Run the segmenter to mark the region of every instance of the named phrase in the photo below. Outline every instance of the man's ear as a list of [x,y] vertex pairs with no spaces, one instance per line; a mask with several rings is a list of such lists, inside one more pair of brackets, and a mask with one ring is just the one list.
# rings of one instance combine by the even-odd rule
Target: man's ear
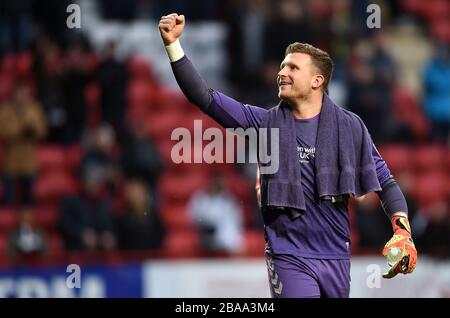
[[312,87],[313,89],[317,89],[321,87],[323,84],[325,80],[323,75],[319,74],[317,74],[313,76],[312,83]]

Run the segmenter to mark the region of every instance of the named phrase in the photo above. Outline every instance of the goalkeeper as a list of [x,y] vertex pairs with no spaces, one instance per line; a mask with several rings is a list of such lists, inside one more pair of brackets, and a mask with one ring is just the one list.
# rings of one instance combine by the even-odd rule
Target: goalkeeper
[[392,223],[394,234],[385,247],[383,254],[395,247],[400,257],[383,276],[390,279],[399,273],[407,274],[413,271],[416,263],[417,255],[411,236],[405,198],[383,159],[378,152],[362,120],[356,115],[334,104],[327,94],[327,89],[333,70],[333,62],[327,53],[308,44],[295,42],[288,46],[277,77],[279,104],[275,107],[268,109],[241,103],[222,93],[208,87],[183,51],[179,40],[185,25],[185,16],[174,13],[162,17],[159,23],[159,30],[171,63],[172,69],[179,86],[188,99],[225,128],[266,128],[269,133],[274,128],[279,130],[279,168],[274,174],[261,173],[260,188],[261,210],[265,226],[266,248],[265,252],[272,297],[350,297],[350,230],[348,214],[349,197],[358,197],[370,192],[378,192],[384,209]]

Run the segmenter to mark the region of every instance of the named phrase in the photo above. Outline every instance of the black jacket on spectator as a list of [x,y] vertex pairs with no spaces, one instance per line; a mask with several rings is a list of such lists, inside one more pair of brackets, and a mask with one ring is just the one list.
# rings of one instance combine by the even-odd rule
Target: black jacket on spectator
[[101,105],[102,121],[110,123],[118,130],[120,131],[123,125],[124,116],[124,112],[126,104],[125,97],[125,91],[127,80],[127,72],[126,65],[123,63],[110,58],[108,58],[100,63],[97,72],[97,79],[100,85],[101,93]]
[[117,219],[117,229],[119,248],[123,250],[137,250],[156,249],[161,248],[165,235],[165,229],[159,215],[153,211],[144,215],[139,218],[132,211],[127,210],[125,214],[121,216]]
[[111,219],[112,210],[111,203],[107,200],[102,198],[96,199],[90,199],[84,196],[73,196],[64,199],[61,205],[61,215],[60,226],[64,238],[66,249],[71,250],[83,250],[82,234],[84,230],[88,228],[93,229],[97,234],[106,231],[112,231],[112,217]]
[[129,136],[122,146],[122,152],[121,165],[124,172],[127,177],[132,178],[137,177],[145,180],[149,186],[153,188],[157,180],[163,171],[164,166],[157,150],[148,138],[134,138]]

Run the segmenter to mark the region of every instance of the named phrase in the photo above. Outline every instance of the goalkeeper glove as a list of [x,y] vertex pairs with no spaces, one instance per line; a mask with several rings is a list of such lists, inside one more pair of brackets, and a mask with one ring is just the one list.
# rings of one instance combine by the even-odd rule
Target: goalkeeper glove
[[[407,217],[395,215],[391,220],[394,232],[393,237],[385,244],[382,254],[388,258],[390,268],[383,276],[385,278],[392,278],[399,273],[407,274],[413,272],[417,261],[417,252],[411,234],[411,229]],[[395,260],[393,263],[389,258],[392,256],[392,248],[399,253],[398,258],[394,256]]]

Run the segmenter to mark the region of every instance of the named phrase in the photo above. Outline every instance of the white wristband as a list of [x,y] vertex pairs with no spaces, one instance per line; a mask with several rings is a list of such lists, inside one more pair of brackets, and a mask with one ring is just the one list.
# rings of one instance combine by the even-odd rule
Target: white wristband
[[175,62],[179,60],[184,56],[184,52],[182,48],[179,40],[177,39],[176,41],[167,46],[165,46],[166,51],[171,62]]
[[404,217],[408,218],[408,214],[404,212],[400,211],[396,212],[391,216],[397,216]]

